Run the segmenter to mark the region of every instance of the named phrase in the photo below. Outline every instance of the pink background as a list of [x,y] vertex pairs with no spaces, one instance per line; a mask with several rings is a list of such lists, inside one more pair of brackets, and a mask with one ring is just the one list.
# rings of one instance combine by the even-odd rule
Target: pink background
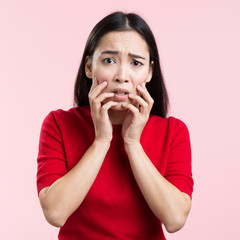
[[114,10],[134,11],[144,17],[151,27],[158,43],[163,70],[171,101],[171,109],[170,114],[183,120],[189,128],[192,143],[193,161],[193,169],[195,184],[192,209],[185,227],[175,234],[165,234],[169,240],[211,240],[240,239],[239,226],[239,190],[240,160],[239,156],[240,116],[239,111],[240,69],[240,4],[238,0],[210,0],[194,1],[190,0],[174,1],[132,1],[126,0],[116,1],[108,0],[83,2],[75,0],[64,1],[28,0],[1,0],[0,5],[0,102],[1,106],[0,131],[1,172],[0,177],[1,190],[0,205],[0,231],[1,239],[57,239],[58,230],[45,221],[38,200],[35,182],[36,170],[36,161],[40,128],[43,120],[49,111],[61,108],[68,109],[72,107],[73,95],[73,87],[81,56],[88,34],[97,21]]

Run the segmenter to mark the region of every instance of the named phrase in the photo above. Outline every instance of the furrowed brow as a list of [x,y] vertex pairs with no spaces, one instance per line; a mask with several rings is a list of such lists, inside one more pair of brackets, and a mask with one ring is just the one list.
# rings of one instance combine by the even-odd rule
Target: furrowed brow
[[[104,50],[106,51],[102,51],[101,54],[111,54],[115,55],[119,54],[119,51],[111,50]],[[133,58],[144,59],[145,61],[146,58],[136,54],[130,53],[128,55]]]
[[128,55],[131,57],[135,58],[144,59],[145,60],[147,58],[142,57],[142,56],[130,53]]
[[101,54],[114,54],[115,55],[120,53],[118,51],[110,50],[104,50],[106,51],[102,51]]

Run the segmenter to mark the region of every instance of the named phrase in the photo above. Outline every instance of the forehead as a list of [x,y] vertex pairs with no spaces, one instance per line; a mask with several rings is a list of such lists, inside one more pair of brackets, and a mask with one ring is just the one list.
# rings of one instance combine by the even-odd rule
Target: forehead
[[101,38],[97,47],[96,50],[102,51],[103,50],[116,50],[120,52],[125,52],[129,53],[149,55],[148,45],[141,35],[137,33],[137,32],[133,30],[128,30],[130,31],[116,31],[110,32],[106,34]]

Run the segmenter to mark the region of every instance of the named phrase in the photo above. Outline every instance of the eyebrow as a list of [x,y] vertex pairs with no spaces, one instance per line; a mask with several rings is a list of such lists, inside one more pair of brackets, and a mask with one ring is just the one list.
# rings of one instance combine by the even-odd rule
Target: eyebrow
[[[119,51],[109,50],[104,50],[106,51],[102,51],[101,54],[112,54],[116,55],[119,54]],[[134,58],[145,59],[143,60],[147,59],[143,57],[142,56],[131,53],[128,53],[129,56]]]

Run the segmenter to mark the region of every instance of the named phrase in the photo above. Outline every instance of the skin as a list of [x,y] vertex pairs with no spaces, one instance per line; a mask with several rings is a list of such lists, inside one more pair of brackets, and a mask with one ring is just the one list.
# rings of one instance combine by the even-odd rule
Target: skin
[[[150,56],[147,44],[146,43],[139,34],[134,31],[128,31],[124,32],[112,32],[103,36],[91,59],[87,57],[87,62],[85,70],[88,77],[93,79],[93,84],[89,94],[89,99],[92,112],[92,115],[99,114],[98,121],[95,121],[95,127],[99,124],[100,129],[105,124],[108,136],[104,136],[108,139],[111,139],[112,124],[123,124],[122,130],[124,139],[131,141],[132,136],[129,136],[130,131],[135,131],[135,135],[132,140],[140,139],[141,133],[149,116],[150,111],[153,103],[152,99],[146,90],[145,83],[151,80],[152,74],[152,65],[149,64],[150,60]],[[113,90],[117,88],[126,89],[128,92],[126,100],[119,101],[114,97]],[[141,108],[142,115],[138,116],[140,121],[136,122],[138,130],[129,128],[132,121],[136,121],[132,113],[135,112],[135,117]],[[147,97],[145,101],[139,95],[143,94]],[[104,109],[104,114],[101,115],[100,107]],[[145,108],[142,107],[148,104],[149,106]],[[107,110],[109,114],[105,114]]]
[[[111,32],[103,36],[94,52],[93,57],[87,57],[85,68],[86,74],[89,80],[93,82],[89,94],[89,100],[92,117],[95,129],[95,139],[93,143],[73,169],[49,187],[42,189],[39,195],[41,205],[46,218],[52,225],[60,227],[64,224],[67,219],[80,205],[94,181],[99,171],[110,146],[112,138],[112,124],[122,124],[122,134],[124,145],[135,179],[146,201],[153,212],[163,223],[168,232],[174,232],[182,228],[186,220],[191,207],[191,198],[186,194],[181,192],[174,186],[170,183],[159,173],[145,153],[140,143],[140,138],[143,130],[148,120],[151,109],[153,104],[153,100],[145,87],[145,83],[151,80],[152,75],[153,63],[150,64],[148,47],[146,43],[138,33],[134,31],[126,31],[122,32]],[[114,91],[116,89],[124,89],[127,93],[124,99],[119,98]]]

